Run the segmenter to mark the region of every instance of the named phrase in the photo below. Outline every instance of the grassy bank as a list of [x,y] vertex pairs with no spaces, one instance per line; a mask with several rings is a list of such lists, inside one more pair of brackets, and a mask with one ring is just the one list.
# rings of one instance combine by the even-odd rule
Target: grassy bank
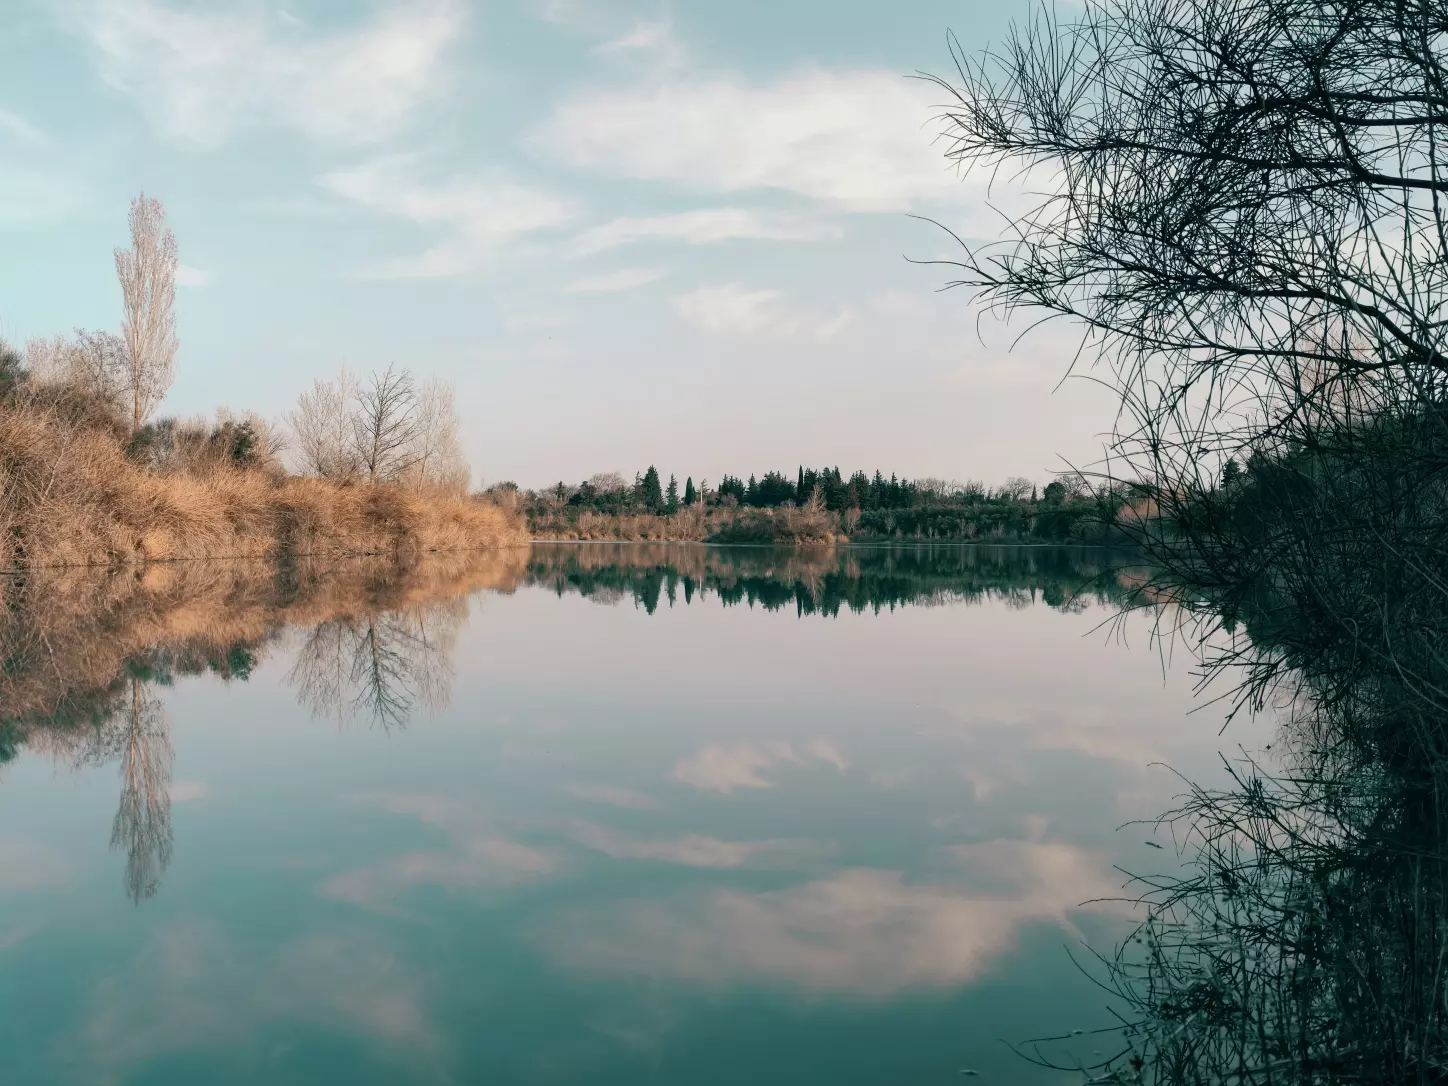
[[159,458],[154,448],[137,449],[137,440],[105,404],[65,386],[29,386],[0,397],[0,569],[52,566],[107,566],[206,558],[383,555],[406,557],[429,552],[510,545],[527,541],[522,521],[503,509],[444,488],[393,483],[340,483],[289,474],[271,457],[254,447],[255,436],[243,425],[224,424]]

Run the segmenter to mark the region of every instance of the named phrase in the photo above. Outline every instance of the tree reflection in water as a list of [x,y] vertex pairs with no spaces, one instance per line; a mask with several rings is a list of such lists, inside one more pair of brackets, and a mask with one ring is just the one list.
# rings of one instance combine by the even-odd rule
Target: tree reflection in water
[[121,784],[119,804],[112,825],[110,848],[126,854],[124,882],[128,896],[135,902],[154,897],[172,857],[173,839],[170,795],[173,755],[168,718],[162,700],[156,696],[151,683],[134,674],[123,682],[109,712],[79,744],[72,759],[76,765],[99,765],[119,761]]
[[706,603],[794,610],[801,618],[830,618],[841,611],[993,601],[1067,609],[1130,597],[1137,579],[1117,574],[1125,556],[1080,548],[898,547],[797,550],[746,547],[557,545],[496,555],[455,556],[410,569],[368,562],[299,569],[204,563],[140,575],[109,575],[95,582],[0,581],[0,762],[34,750],[77,766],[119,763],[122,793],[110,836],[112,849],[126,852],[125,890],[137,902],[156,896],[174,851],[170,797],[173,751],[161,690],[182,676],[206,674],[224,681],[244,681],[277,644],[296,647],[286,682],[311,714],[345,725],[358,720],[391,732],[449,705],[454,677],[453,659],[473,591],[532,585],[609,604],[630,600],[651,614],[663,607]]
[[132,678],[130,696],[122,713],[123,729],[121,748],[121,796],[112,829],[110,848],[125,851],[127,858],[124,880],[128,895],[136,902],[154,897],[171,858],[173,843],[170,794],[173,754],[168,722],[162,701],[139,680]]
[[466,601],[454,599],[405,610],[341,617],[321,623],[306,633],[287,679],[301,703],[316,717],[332,717],[342,724],[361,717],[386,730],[405,726],[418,706],[432,715],[449,704],[454,674],[452,661],[457,638],[467,616]]

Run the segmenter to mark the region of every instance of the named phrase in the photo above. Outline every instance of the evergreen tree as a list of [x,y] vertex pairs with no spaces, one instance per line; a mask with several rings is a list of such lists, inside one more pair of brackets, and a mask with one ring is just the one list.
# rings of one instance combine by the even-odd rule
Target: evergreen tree
[[650,465],[639,484],[640,498],[643,505],[650,511],[657,512],[663,506],[663,497],[659,473],[654,465]]
[[[679,493],[677,481],[675,475],[671,474],[665,497],[665,508],[668,513],[676,512],[679,506]],[[670,597],[672,603],[672,593]]]
[[[683,499],[683,503],[686,507],[691,506],[697,501],[697,493],[690,475],[686,480]],[[686,597],[687,595],[687,586],[686,588]]]
[[806,483],[804,470],[802,465],[799,465],[795,495],[794,499],[798,505],[803,505],[808,499],[808,494],[805,489]]

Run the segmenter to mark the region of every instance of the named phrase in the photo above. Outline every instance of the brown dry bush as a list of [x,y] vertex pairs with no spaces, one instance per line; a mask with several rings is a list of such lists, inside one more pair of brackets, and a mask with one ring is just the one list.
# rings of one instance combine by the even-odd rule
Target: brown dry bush
[[183,435],[180,447],[191,451],[170,457],[165,471],[142,465],[128,451],[129,433],[105,401],[64,386],[29,384],[0,407],[0,569],[54,565],[107,565],[209,558],[377,554],[411,556],[434,551],[515,545],[526,542],[527,533],[517,518],[501,508],[470,499],[444,488],[395,484],[349,485],[287,475],[272,463],[238,464]]

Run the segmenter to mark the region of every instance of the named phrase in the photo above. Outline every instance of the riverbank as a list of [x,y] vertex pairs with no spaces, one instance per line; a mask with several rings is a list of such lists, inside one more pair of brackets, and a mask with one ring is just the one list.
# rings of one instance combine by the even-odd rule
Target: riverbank
[[914,542],[1076,544],[1123,545],[1127,539],[1096,501],[1081,501],[1050,505],[1041,501],[995,501],[973,505],[837,512],[806,507],[751,508],[738,506],[686,507],[671,514],[611,513],[566,508],[528,510],[528,532],[538,541],[697,542],[795,545]]
[[815,546],[847,541],[836,515],[823,510],[808,508],[756,509],[694,506],[669,514],[629,513],[613,514],[588,511],[561,510],[529,513],[527,526],[533,539],[541,541],[688,542]]
[[130,435],[91,403],[64,391],[0,406],[0,570],[58,566],[121,566],[194,559],[377,556],[408,558],[431,552],[501,547],[526,543],[527,531],[520,517],[494,505],[442,487],[399,483],[341,483],[289,474],[272,458],[257,456],[238,442],[239,428],[179,467],[158,471],[138,460]]

